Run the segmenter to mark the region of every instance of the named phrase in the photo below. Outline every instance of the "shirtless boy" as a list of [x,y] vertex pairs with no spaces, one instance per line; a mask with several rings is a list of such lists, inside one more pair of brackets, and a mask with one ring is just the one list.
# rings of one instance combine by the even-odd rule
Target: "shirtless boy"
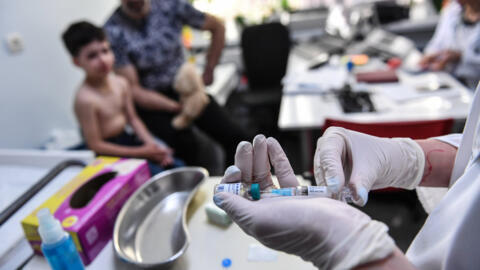
[[[133,101],[128,82],[123,78],[118,76],[111,72],[114,61],[114,57],[103,30],[87,22],[79,22],[71,25],[62,36],[64,43],[73,59],[73,63],[85,71],[85,78],[78,90],[75,97],[74,108],[77,119],[80,124],[87,146],[97,154],[124,157],[145,158],[163,168],[183,166],[183,162],[172,157],[172,150],[151,135],[137,115],[133,105]],[[134,132],[126,132],[129,126]],[[162,170],[154,169],[153,171],[157,172]]]

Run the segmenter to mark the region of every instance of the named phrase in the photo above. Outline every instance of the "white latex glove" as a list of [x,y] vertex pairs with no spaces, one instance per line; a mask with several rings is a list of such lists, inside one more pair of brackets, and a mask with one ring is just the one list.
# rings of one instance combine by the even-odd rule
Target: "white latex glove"
[[368,199],[368,192],[372,189],[378,189],[388,187],[394,187],[412,189],[419,185],[423,175],[425,160],[423,149],[414,141],[407,138],[381,138],[337,127],[332,127],[327,129],[322,137],[318,139],[314,160],[314,174],[318,185],[326,185],[333,194],[339,194],[344,190],[344,186],[347,186],[354,203],[361,206],[365,205]]
[[[350,269],[358,265],[387,257],[394,250],[394,243],[387,233],[387,227],[382,223],[370,219],[367,215],[348,205],[335,200],[323,198],[310,198],[290,197],[268,198],[257,201],[251,201],[231,193],[221,192],[214,195],[214,202],[228,213],[231,218],[248,234],[254,237],[268,247],[297,255],[312,263],[321,269]],[[262,188],[268,188],[272,186],[270,167],[270,161],[276,173],[280,187],[297,186],[298,182],[283,150],[277,141],[273,138],[265,139],[264,135],[257,135],[254,140],[253,146],[247,142],[242,142],[238,145],[235,160],[235,166],[228,167],[222,183],[240,182],[258,182]]]
[[278,179],[282,181],[281,186],[286,187],[294,187],[299,185],[298,181],[288,160],[282,148],[276,139],[271,137],[267,139],[264,135],[256,135],[253,141],[253,146],[250,142],[243,141],[238,144],[235,155],[235,166],[228,167],[222,180],[223,183],[241,182],[248,183],[259,183],[261,189],[274,188],[271,176],[271,170],[270,163],[272,163]]

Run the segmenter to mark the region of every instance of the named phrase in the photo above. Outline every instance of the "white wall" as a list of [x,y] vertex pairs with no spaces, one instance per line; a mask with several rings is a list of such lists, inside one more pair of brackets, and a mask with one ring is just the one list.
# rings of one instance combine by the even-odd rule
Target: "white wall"
[[[72,66],[71,61],[60,39],[61,34],[71,22],[81,19],[86,19],[97,24],[102,24],[119,4],[120,0],[0,0],[0,148],[36,148],[44,145],[54,129],[77,129],[77,124],[73,114],[72,106],[74,91],[84,77],[81,71]],[[6,35],[13,32],[20,33],[24,41],[24,50],[18,54],[10,54],[7,49],[5,39]]]

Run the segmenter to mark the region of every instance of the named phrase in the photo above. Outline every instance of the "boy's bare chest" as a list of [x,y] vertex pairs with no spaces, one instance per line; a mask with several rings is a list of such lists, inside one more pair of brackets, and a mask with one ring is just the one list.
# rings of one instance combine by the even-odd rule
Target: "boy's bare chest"
[[125,100],[121,91],[119,90],[113,90],[107,93],[103,93],[98,96],[98,110],[100,117],[108,119],[108,118],[117,117],[120,115],[123,115],[125,106]]

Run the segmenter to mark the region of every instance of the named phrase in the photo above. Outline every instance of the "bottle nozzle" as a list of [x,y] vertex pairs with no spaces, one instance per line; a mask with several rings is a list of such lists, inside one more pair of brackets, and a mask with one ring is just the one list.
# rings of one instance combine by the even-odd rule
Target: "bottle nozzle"
[[38,211],[37,216],[39,221],[39,225],[38,230],[43,243],[47,244],[51,244],[59,241],[65,236],[65,232],[60,224],[59,220],[55,219],[54,217],[46,207]]

